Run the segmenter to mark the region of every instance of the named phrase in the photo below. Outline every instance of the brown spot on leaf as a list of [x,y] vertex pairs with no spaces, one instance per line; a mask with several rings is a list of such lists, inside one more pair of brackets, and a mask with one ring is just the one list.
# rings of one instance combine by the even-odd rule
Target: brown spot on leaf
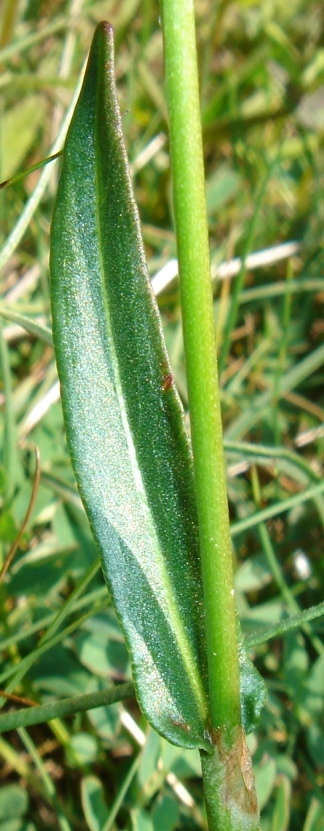
[[166,373],[165,375],[164,373],[163,379],[162,390],[165,392],[170,389],[173,383],[173,377],[171,373]]
[[183,730],[184,731],[188,733],[192,730],[191,729],[189,725],[187,723],[178,721],[172,720],[172,724],[173,726]]

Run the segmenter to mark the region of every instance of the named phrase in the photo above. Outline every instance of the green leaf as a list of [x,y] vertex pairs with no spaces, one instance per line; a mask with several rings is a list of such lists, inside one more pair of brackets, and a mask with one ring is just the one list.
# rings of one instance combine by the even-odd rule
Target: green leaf
[[10,784],[0,789],[0,820],[6,820],[13,819],[17,820],[18,817],[22,817],[26,812],[28,807],[28,796],[26,790],[18,785],[14,784]]
[[132,831],[155,831],[153,826],[152,821],[148,813],[144,810],[140,808],[135,808],[131,813],[132,827]]
[[304,826],[303,827],[303,831],[322,831],[324,822],[324,806],[320,802],[313,798],[308,811]]
[[206,667],[197,524],[190,453],[180,402],[173,384],[158,314],[147,273],[136,205],[132,193],[115,86],[112,31],[109,24],[100,24],[96,30],[83,86],[64,149],[62,169],[52,227],[51,264],[53,329],[68,443],[80,492],[101,554],[104,573],[118,613],[131,655],[137,694],[144,713],[155,729],[175,744],[210,749],[205,733],[207,720]]
[[161,794],[156,803],[152,812],[153,827],[154,831],[158,831],[163,828],[166,831],[174,831],[175,827],[179,827],[179,810],[176,798],[175,796],[171,796],[167,794]]
[[270,797],[274,787],[277,772],[276,761],[272,758],[264,758],[260,765],[256,770],[256,786],[258,803],[260,810],[266,805]]
[[264,706],[266,698],[266,690],[264,682],[254,665],[248,657],[246,653],[238,619],[238,642],[239,660],[240,678],[241,712],[242,723],[246,733],[253,731],[259,723],[261,712]]
[[277,790],[276,796],[276,800],[271,823],[271,831],[287,831],[290,817],[290,809],[291,787],[289,780],[285,777],[281,777]]
[[82,805],[86,821],[90,831],[100,831],[104,826],[108,816],[108,811],[104,797],[104,789],[99,779],[94,776],[87,776],[82,779],[81,786],[81,791]]
[[[148,722],[167,739],[183,747],[209,749],[205,638],[197,520],[191,455],[181,405],[173,383],[158,312],[147,272],[137,210],[132,192],[114,78],[113,36],[110,24],[100,24],[96,30],[83,86],[67,138],[52,227],[51,262],[53,335],[58,367],[68,443],[78,485],[101,555],[104,574],[122,625],[131,656],[137,695]],[[242,718],[246,732],[254,729],[264,702],[264,685],[240,644]]]
[[[88,765],[94,764],[98,756],[98,747],[96,739],[88,733],[80,732],[72,736],[66,748],[67,758],[73,758],[75,764],[81,767]],[[73,756],[72,756],[71,752],[72,750]]]

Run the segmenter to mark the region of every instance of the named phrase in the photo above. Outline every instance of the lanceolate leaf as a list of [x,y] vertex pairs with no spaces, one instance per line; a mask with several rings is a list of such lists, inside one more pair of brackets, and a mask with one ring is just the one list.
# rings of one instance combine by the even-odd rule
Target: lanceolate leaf
[[181,407],[173,382],[145,263],[137,212],[132,193],[114,79],[113,40],[110,24],[101,24],[96,30],[84,82],[66,142],[52,230],[51,264],[53,331],[69,447],[80,492],[101,554],[103,568],[131,653],[135,683],[142,708],[153,727],[174,743],[189,747],[210,748],[206,736],[207,708],[203,612],[196,514],[190,454]]

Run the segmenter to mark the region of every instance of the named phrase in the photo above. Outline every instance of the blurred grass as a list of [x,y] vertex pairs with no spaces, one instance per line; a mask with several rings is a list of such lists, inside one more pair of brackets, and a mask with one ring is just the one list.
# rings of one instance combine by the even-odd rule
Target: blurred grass
[[[242,2],[196,0],[210,238],[213,265],[240,255],[244,260],[238,278],[215,281],[215,317],[220,355],[223,348],[221,382],[239,611],[247,634],[263,629],[294,611],[320,602],[323,577],[322,536],[324,501],[321,492],[307,500],[302,495],[321,478],[324,440],[323,363],[323,201],[324,67],[322,4],[313,0]],[[50,327],[48,279],[49,228],[59,166],[57,162],[0,191],[2,285],[1,387],[0,540],[2,564],[23,522],[33,488],[35,444],[40,450],[42,475],[35,508],[7,576],[0,585],[1,682],[17,695],[37,702],[99,690],[110,682],[130,679],[128,656],[97,565],[95,548],[76,491],[66,448],[53,354],[48,332],[40,327]],[[156,0],[32,1],[22,4],[8,1],[0,6],[1,117],[0,122],[1,181],[48,156],[77,85],[96,22],[107,17],[115,27],[118,87],[151,276],[175,256],[161,40]],[[133,700],[123,707],[117,705],[10,734],[0,741],[0,831],[32,831],[46,829],[131,829],[135,831],[162,831],[205,828],[197,755],[169,746],[148,729]],[[269,695],[258,733],[250,737],[262,810],[262,831],[321,831],[324,825],[322,716],[324,664],[320,621],[299,632],[292,632],[255,648],[255,661],[267,680]],[[173,283],[158,297],[174,374],[185,404],[186,389],[177,285]],[[301,245],[294,257],[251,270],[243,265],[248,254],[292,240]],[[30,318],[26,333],[15,314]],[[265,510],[263,525],[249,518]],[[19,219],[24,209],[27,225],[22,235]],[[222,344],[228,326],[228,348]]]

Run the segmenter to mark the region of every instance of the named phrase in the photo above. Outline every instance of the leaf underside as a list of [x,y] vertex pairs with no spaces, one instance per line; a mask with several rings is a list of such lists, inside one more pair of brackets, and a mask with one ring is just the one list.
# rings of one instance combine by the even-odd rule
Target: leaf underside
[[174,387],[159,318],[146,267],[136,205],[133,198],[114,79],[114,55],[111,25],[102,23],[95,33],[82,89],[66,141],[61,174],[52,225],[51,256],[51,282],[53,331],[68,443],[78,485],[100,553],[104,572],[130,651],[137,694],[144,713],[155,729],[177,745],[210,749],[207,733],[206,658],[197,523],[191,460],[181,405]]

